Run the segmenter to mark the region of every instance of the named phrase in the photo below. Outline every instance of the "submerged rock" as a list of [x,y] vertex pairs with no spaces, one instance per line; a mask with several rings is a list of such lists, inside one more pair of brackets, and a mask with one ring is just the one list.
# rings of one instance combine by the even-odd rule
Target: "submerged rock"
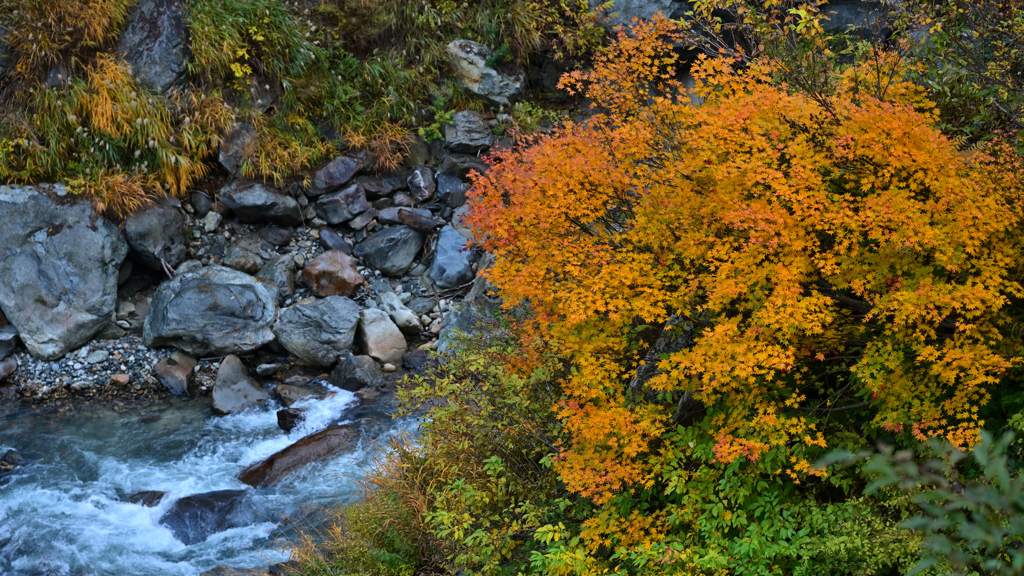
[[297,469],[332,456],[343,448],[353,444],[356,436],[354,429],[347,425],[333,426],[304,438],[262,461],[252,465],[241,472],[238,477],[242,483],[255,487],[263,487],[277,484],[289,474]]
[[175,538],[188,546],[204,541],[211,535],[231,528],[248,525],[255,519],[252,509],[246,501],[247,490],[220,490],[187,496],[175,502],[160,519],[159,523],[171,530]]
[[245,367],[237,356],[230,355],[222,359],[211,396],[213,412],[219,415],[225,415],[237,412],[269,399],[269,395],[249,376]]
[[4,455],[0,459],[0,473],[11,471],[19,466],[24,462],[24,458],[19,451],[12,449],[8,449]]
[[146,317],[143,339],[147,347],[173,346],[192,354],[231,354],[252,350],[273,341],[274,335],[271,328],[276,318],[278,307],[278,289],[272,284],[232,269],[216,265],[202,267],[186,263],[175,278],[162,284],[155,293]]
[[278,384],[273,390],[285,407],[290,407],[301,399],[309,396],[313,396],[317,394],[317,390],[308,387],[283,384]]
[[267,571],[261,568],[241,569],[232,567],[225,565],[218,565],[208,571],[202,573],[200,576],[265,576]]
[[117,227],[100,217],[88,201],[57,201],[43,191],[60,196],[68,195],[63,185],[18,187],[0,186],[0,307],[32,355],[45,360],[54,360],[83,345],[108,324],[115,311],[118,274],[129,248]]
[[166,495],[166,492],[160,491],[141,491],[133,494],[127,498],[127,502],[147,507],[154,507],[158,505]]

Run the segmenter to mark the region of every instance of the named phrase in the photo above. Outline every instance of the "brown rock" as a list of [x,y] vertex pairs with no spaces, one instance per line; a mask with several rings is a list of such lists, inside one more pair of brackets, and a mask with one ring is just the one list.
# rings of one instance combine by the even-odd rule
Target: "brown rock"
[[120,386],[124,386],[129,384],[130,380],[130,374],[116,374],[111,377],[113,383]]
[[172,393],[178,395],[188,395],[194,369],[197,364],[196,360],[179,351],[175,351],[171,356],[160,361],[155,368],[155,377]]
[[405,225],[413,229],[422,232],[429,233],[444,225],[444,221],[424,216],[408,209],[400,209],[398,212],[398,222]]
[[329,250],[312,260],[302,271],[303,278],[310,287],[313,293],[319,297],[336,296],[352,296],[360,286],[365,285],[365,279],[358,271],[355,259],[339,250]]
[[354,429],[347,425],[337,425],[306,437],[260,462],[255,463],[241,472],[238,477],[242,483],[255,487],[271,486],[279,482],[294,470],[331,456],[346,446],[353,445],[356,437]]

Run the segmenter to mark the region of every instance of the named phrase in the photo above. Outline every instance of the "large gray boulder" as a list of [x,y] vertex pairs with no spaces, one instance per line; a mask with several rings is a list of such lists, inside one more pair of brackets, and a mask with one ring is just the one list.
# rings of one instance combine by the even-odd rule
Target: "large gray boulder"
[[46,360],[54,360],[86,343],[110,321],[115,311],[118,273],[129,248],[117,227],[99,216],[88,202],[63,199],[59,202],[43,191],[59,196],[68,194],[63,185],[18,187],[0,186],[0,308],[17,331],[31,355]]
[[166,91],[185,76],[189,51],[189,33],[185,21],[186,8],[182,0],[141,0],[134,12],[128,25],[120,39],[117,52],[120,58],[130,65],[134,75],[143,86],[161,92]]
[[379,232],[359,243],[354,250],[354,254],[363,260],[366,265],[377,270],[388,276],[399,277],[409,271],[424,242],[424,235],[406,226],[395,226]]
[[463,285],[473,280],[475,273],[472,267],[474,254],[467,246],[467,238],[449,225],[441,229],[436,247],[434,259],[429,270],[431,278],[439,288],[446,289]]
[[236,214],[241,222],[253,224],[258,223],[272,223],[285,226],[293,226],[302,224],[303,220],[302,210],[298,203],[295,199],[259,182],[240,180],[235,180],[220,191],[219,199]]
[[331,296],[320,300],[306,304],[299,304],[283,309],[274,327],[274,332],[280,344],[297,357],[308,364],[318,366],[331,366],[338,361],[343,351],[348,350],[353,344],[359,319],[360,306],[348,298],[340,296]]
[[522,92],[526,76],[520,71],[500,72],[487,65],[487,61],[493,57],[493,52],[486,46],[469,40],[457,39],[448,44],[447,51],[453,65],[457,80],[464,89],[495,105],[508,105]]
[[175,268],[186,259],[186,245],[184,235],[184,219],[178,210],[170,206],[159,204],[132,215],[125,222],[123,228],[129,244],[131,257],[151,268],[159,271],[163,270],[162,261]]
[[265,391],[249,376],[246,367],[236,355],[228,355],[221,361],[211,395],[211,402],[214,413],[224,415],[235,413],[265,401],[269,399],[269,394]]
[[274,284],[219,265],[202,267],[193,261],[185,263],[175,278],[162,284],[157,290],[150,305],[143,334],[144,343],[149,347],[174,346],[191,354],[206,355],[222,355],[250,351],[274,340],[272,329],[278,310],[278,289]]

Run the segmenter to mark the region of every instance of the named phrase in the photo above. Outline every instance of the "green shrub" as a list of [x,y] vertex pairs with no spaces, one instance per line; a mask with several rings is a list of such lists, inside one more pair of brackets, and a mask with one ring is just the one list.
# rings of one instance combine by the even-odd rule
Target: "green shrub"
[[[912,0],[901,4],[904,28],[923,38],[914,57],[922,64],[919,79],[930,91],[931,98],[936,101],[940,110],[943,130],[969,143],[990,139],[994,133],[1024,130],[1024,3],[1019,0],[950,0],[942,2]],[[1024,148],[1024,140],[1017,140],[1018,148]]]

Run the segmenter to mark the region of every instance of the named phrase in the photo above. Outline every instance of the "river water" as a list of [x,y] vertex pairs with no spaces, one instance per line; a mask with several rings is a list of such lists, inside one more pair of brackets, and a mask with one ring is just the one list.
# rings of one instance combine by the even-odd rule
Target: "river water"
[[[12,576],[195,576],[219,563],[246,569],[288,560],[287,542],[301,531],[315,533],[321,515],[308,513],[352,498],[363,469],[393,434],[416,427],[412,421],[393,423],[386,414],[363,408],[349,392],[337,390],[322,401],[308,397],[295,406],[308,408],[305,423],[287,435],[278,428],[274,404],[223,417],[212,416],[208,399],[172,399],[162,410],[82,410],[68,416],[21,411],[0,416],[0,455],[13,446],[26,458],[23,465],[0,477],[0,575]],[[186,547],[160,520],[178,498],[208,491],[248,488],[235,479],[238,472],[306,435],[338,422],[358,425],[361,437],[353,449],[295,473],[279,486],[251,491],[246,497],[247,517],[244,524],[209,536],[206,540]],[[128,503],[127,496],[146,489],[168,492],[156,508]]]

